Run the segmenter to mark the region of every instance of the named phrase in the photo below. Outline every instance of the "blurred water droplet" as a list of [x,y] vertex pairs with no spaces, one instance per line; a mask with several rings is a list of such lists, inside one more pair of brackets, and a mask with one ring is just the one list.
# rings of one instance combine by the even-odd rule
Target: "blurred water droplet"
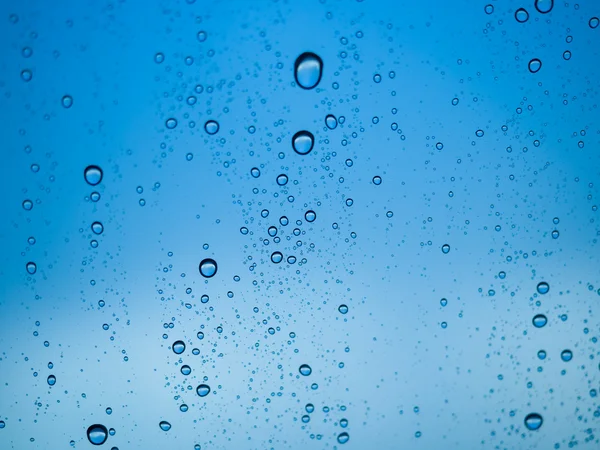
[[529,18],[529,13],[524,8],[520,8],[515,11],[515,18],[517,22],[522,23],[526,22]]
[[28,211],[32,209],[33,207],[33,202],[30,200],[24,200],[22,204],[23,209],[27,210]]
[[218,267],[216,261],[210,258],[205,258],[207,259],[203,259],[199,265],[199,270],[200,274],[206,278],[210,278],[214,276],[217,272]]
[[528,65],[528,68],[531,73],[536,73],[541,69],[542,63],[539,59],[535,58],[533,59],[531,59]]
[[300,155],[305,155],[311,152],[314,146],[314,135],[308,131],[303,130],[294,134],[292,138],[292,146],[295,152]]
[[305,376],[309,376],[312,372],[312,370],[310,366],[306,364],[303,364],[299,367],[299,371],[301,375]]
[[72,107],[73,103],[73,98],[69,95],[64,95],[61,100],[61,103],[63,107],[67,109]]
[[171,429],[171,425],[169,422],[165,421],[161,421],[159,424],[160,428],[165,432],[170,430]]
[[319,56],[311,52],[305,52],[296,59],[294,67],[294,74],[296,82],[302,89],[312,89],[317,86],[321,79],[323,67],[323,61]]
[[197,34],[197,38],[199,42],[205,42],[207,38],[207,34],[206,32],[201,30]]
[[196,390],[197,394],[201,397],[203,397],[207,396],[210,392],[210,388],[208,385],[204,384],[200,384],[197,388]]
[[184,365],[180,368],[182,374],[187,376],[188,375],[191,373],[191,369],[190,366],[186,365]]
[[338,307],[338,311],[342,314],[346,314],[348,311],[348,306],[344,304],[342,304]]
[[214,120],[208,120],[205,124],[204,128],[206,132],[210,135],[212,135],[216,134],[219,130],[220,126],[219,127],[219,123]]
[[552,9],[554,5],[554,0],[535,0],[535,1],[534,5],[538,12],[542,13],[543,14],[549,13]]
[[56,377],[54,375],[50,375],[47,377],[47,381],[48,385],[52,386],[55,385],[56,381]]
[[325,123],[328,128],[332,130],[336,128],[338,124],[338,122],[335,116],[331,114],[328,114],[325,119]]
[[28,262],[26,265],[26,271],[30,274],[32,275],[36,273],[37,269],[37,265],[33,262]]
[[349,440],[349,434],[346,432],[341,432],[337,437],[337,439],[338,443],[343,444],[347,443]]
[[593,29],[597,28],[600,23],[600,19],[597,17],[593,17],[589,19],[589,27]]
[[89,165],[84,171],[84,178],[87,183],[92,186],[98,185],[102,180],[103,176],[103,172],[101,168],[95,165]]
[[87,429],[87,436],[90,443],[94,445],[102,445],[106,440],[108,436],[108,432],[107,428],[103,425],[99,424],[94,424]]
[[168,129],[173,129],[177,127],[178,123],[178,121],[174,118],[170,118],[166,120],[165,125]]
[[568,362],[572,360],[573,356],[573,354],[571,350],[566,349],[561,352],[561,358],[564,362]]
[[31,70],[27,69],[25,69],[21,71],[21,77],[23,81],[27,82],[31,81],[32,77],[32,73]]
[[182,354],[185,350],[186,347],[184,342],[180,340],[176,341],[172,344],[172,349],[175,354]]
[[541,415],[536,413],[530,413],[525,417],[524,422],[525,426],[530,430],[535,431],[533,430],[537,430],[542,426],[543,420],[543,419]]
[[542,314],[538,314],[533,317],[532,321],[533,325],[537,328],[541,328],[544,327],[547,323],[547,317]]
[[537,291],[538,293],[543,295],[549,292],[549,284],[546,282],[539,282],[537,286]]

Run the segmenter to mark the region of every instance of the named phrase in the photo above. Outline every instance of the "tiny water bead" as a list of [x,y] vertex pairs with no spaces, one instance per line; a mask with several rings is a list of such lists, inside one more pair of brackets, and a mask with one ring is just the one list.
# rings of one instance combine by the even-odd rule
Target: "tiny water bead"
[[210,278],[214,276],[217,272],[218,267],[216,261],[210,258],[206,258],[201,261],[199,265],[199,270],[200,274],[206,278]]
[[173,129],[177,127],[178,123],[178,121],[174,118],[170,118],[166,120],[165,125],[168,129]]
[[342,304],[338,307],[338,311],[342,314],[346,314],[348,311],[348,306],[344,304]]
[[186,347],[184,342],[180,340],[176,341],[172,344],[172,349],[175,354],[182,354],[185,350]]
[[87,183],[92,186],[96,186],[101,182],[103,177],[103,173],[102,169],[98,166],[94,165],[90,165],[85,168],[84,173],[84,178]]
[[336,128],[338,124],[337,118],[334,115],[330,114],[328,115],[327,115],[325,119],[325,123],[327,127],[328,128],[332,130]]
[[271,254],[271,261],[276,264],[280,263],[283,259],[283,255],[281,252],[277,251]]
[[444,244],[442,247],[442,251],[444,254],[448,254],[450,251],[450,246],[448,244]]
[[165,432],[170,430],[171,429],[171,425],[169,422],[165,421],[161,421],[159,424],[159,427]]
[[54,375],[50,375],[47,377],[47,381],[48,385],[53,386],[56,384],[56,377]]
[[99,424],[95,424],[90,426],[87,430],[87,435],[89,442],[93,445],[100,445],[104,444],[107,439],[108,435],[108,429],[103,425]]
[[531,73],[536,73],[540,70],[542,66],[542,62],[538,58],[534,58],[530,60],[528,64],[528,68]]
[[529,18],[529,14],[526,9],[522,8],[520,8],[515,11],[515,18],[517,22],[522,23],[527,22]]
[[564,362],[568,362],[572,360],[573,356],[572,350],[566,349],[561,352],[561,358]]
[[94,234],[98,235],[102,234],[104,229],[102,223],[97,221],[91,225],[91,229]]
[[310,366],[306,364],[303,364],[299,367],[299,371],[301,375],[305,376],[309,376],[312,372],[312,370]]
[[279,186],[284,186],[288,183],[288,179],[287,175],[283,174],[279,174],[281,175],[278,175],[276,181]]
[[543,423],[543,419],[541,415],[537,413],[530,413],[525,417],[524,422],[526,428],[532,431],[538,430],[542,425]]
[[203,397],[207,396],[210,392],[210,388],[208,385],[204,384],[200,384],[197,388],[196,391],[198,395],[198,396]]
[[544,327],[547,323],[547,317],[542,314],[538,314],[533,317],[532,321],[533,325],[537,328],[541,328]]
[[546,282],[539,282],[537,286],[537,291],[538,293],[543,295],[548,293],[549,291],[549,284]]
[[322,59],[317,55],[311,52],[305,52],[298,56],[294,65],[294,75],[296,83],[302,88],[307,90],[312,89],[318,85],[322,77],[323,65]]
[[342,432],[337,436],[337,440],[339,444],[344,444],[348,442],[349,440],[349,434],[346,432]]
[[220,126],[219,127],[219,123],[214,120],[209,120],[205,123],[204,128],[207,134],[212,135],[216,134],[219,130]]
[[300,155],[304,155],[309,154],[312,150],[314,146],[314,135],[310,132],[305,130],[301,130],[294,134],[292,138],[292,146],[295,152]]
[[312,210],[308,210],[305,214],[305,220],[310,223],[314,222],[316,219],[316,213]]
[[543,14],[549,13],[553,8],[554,4],[554,0],[535,0],[535,1],[534,5],[537,11]]
[[26,271],[31,275],[35,274],[37,270],[37,265],[33,262],[28,262],[26,265]]

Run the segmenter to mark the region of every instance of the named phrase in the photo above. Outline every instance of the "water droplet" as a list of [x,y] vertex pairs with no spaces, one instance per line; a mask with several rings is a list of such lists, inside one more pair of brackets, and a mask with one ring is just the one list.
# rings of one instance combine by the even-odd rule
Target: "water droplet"
[[170,118],[166,120],[165,125],[168,129],[173,129],[177,127],[178,123],[178,121],[174,118]]
[[342,428],[346,428],[348,425],[348,420],[344,418],[340,420],[340,425]]
[[106,409],[106,413],[107,415],[111,415],[112,413],[112,409],[111,407],[107,407]]
[[188,410],[188,405],[184,404],[180,405],[180,411],[183,412],[187,412]]
[[532,321],[533,325],[537,328],[541,328],[544,327],[547,323],[547,317],[542,314],[538,314],[533,317]]
[[335,116],[331,114],[328,114],[325,119],[325,123],[328,128],[332,130],[336,128],[338,124],[338,122]]
[[305,219],[306,221],[311,223],[315,221],[316,219],[316,213],[312,210],[308,210],[305,214]]
[[94,234],[99,235],[103,233],[103,226],[101,222],[95,221],[91,226],[91,230],[92,230]]
[[563,52],[563,59],[568,60],[570,60],[572,55],[571,56],[571,52],[568,50],[567,50]]
[[450,249],[450,246],[448,244],[444,244],[442,247],[442,252],[445,254],[449,253]]
[[299,367],[299,371],[301,375],[305,376],[309,376],[312,372],[312,370],[310,366],[306,364],[303,364]]
[[255,167],[251,169],[251,173],[250,171],[252,177],[257,178],[259,177],[261,173],[259,169]]
[[199,42],[203,42],[206,41],[207,37],[207,33],[204,31],[199,31],[197,34],[197,38]]
[[443,147],[443,143],[439,142],[437,143],[436,144],[436,149],[438,150],[442,150],[444,146]]
[[344,304],[342,304],[338,307],[338,311],[342,314],[346,314],[348,311],[348,306]]
[[549,284],[546,282],[539,282],[537,286],[537,291],[538,293],[543,295],[549,292]]
[[160,428],[165,432],[170,430],[171,429],[171,425],[169,422],[165,421],[161,421],[159,424]]
[[537,355],[540,360],[544,360],[546,358],[547,354],[545,350],[539,350],[537,354]]
[[560,234],[558,230],[553,230],[551,234],[552,238],[554,239],[558,239],[558,238]]
[[533,430],[537,430],[542,426],[543,420],[543,419],[541,415],[536,413],[530,413],[525,417],[524,422],[525,426],[530,430],[535,431]]
[[459,99],[457,98],[453,98],[452,101],[452,105],[454,106],[458,105],[459,101]]
[[219,130],[220,126],[219,127],[219,123],[214,120],[209,120],[205,123],[204,127],[205,131],[210,135],[212,135],[216,134]]
[[187,376],[188,375],[191,373],[191,367],[187,365],[183,365],[180,370],[182,374]]
[[372,180],[373,184],[378,185],[380,185],[382,181],[382,178],[379,176],[374,176]]
[[294,134],[292,138],[292,146],[295,152],[300,155],[305,155],[311,152],[314,146],[314,135],[308,131],[303,130]]
[[159,52],[157,54],[156,52],[154,59],[157,64],[159,64],[163,62],[164,60],[164,54]]
[[314,412],[315,407],[314,406],[312,403],[307,403],[305,407],[306,412],[310,414],[310,413]]
[[347,443],[349,440],[349,434],[346,432],[341,432],[337,437],[337,439],[338,443],[343,444]]
[[89,165],[84,171],[84,178],[87,183],[92,186],[98,185],[102,180],[103,176],[103,172],[101,168],[95,165]]
[[73,98],[69,95],[64,95],[61,100],[61,103],[63,107],[67,109],[72,107],[73,103]]
[[568,362],[572,360],[573,356],[573,354],[571,350],[566,349],[561,352],[561,358],[564,362]]
[[486,5],[484,9],[485,13],[489,15],[493,13],[494,12],[494,8],[493,5],[489,4],[487,5]]
[[200,274],[206,278],[210,278],[214,276],[217,272],[217,264],[215,260],[210,258],[205,258],[207,259],[203,259],[199,265]]
[[200,384],[197,388],[196,390],[198,395],[201,397],[203,397],[207,396],[210,392],[210,388],[208,385],[204,384]]
[[312,89],[317,86],[321,79],[323,67],[323,61],[319,56],[311,52],[305,52],[296,59],[294,67],[294,74],[296,82],[302,89]]
[[30,200],[24,200],[22,203],[23,210],[24,209],[28,211],[32,209],[33,207],[33,202]]
[[442,298],[440,301],[441,306],[444,307],[446,306],[448,302],[446,298]]
[[36,273],[37,269],[37,265],[33,262],[28,262],[26,265],[26,271],[30,274],[32,275]]
[[271,254],[271,261],[276,264],[280,263],[283,259],[283,256],[281,252],[277,251]]
[[0,429],[1,429],[5,428],[5,424],[6,425],[4,421],[0,420]]
[[56,381],[56,377],[54,375],[50,375],[47,377],[47,381],[48,385],[52,386],[55,385]]
[[186,347],[184,342],[180,340],[176,341],[172,344],[172,349],[175,354],[182,354],[185,350]]
[[534,4],[537,11],[543,14],[549,13],[552,9],[554,5],[554,0],[535,0],[535,4]]
[[87,436],[90,443],[94,445],[102,445],[106,440],[108,436],[108,432],[107,428],[103,425],[99,424],[94,424],[87,429]]
[[31,70],[27,69],[23,69],[21,73],[21,77],[23,81],[27,82],[31,81],[32,77],[32,73]]
[[283,174],[281,174],[277,177],[276,181],[279,186],[283,186],[287,184],[288,183],[288,179],[287,175]]
[[529,18],[529,13],[524,8],[520,8],[515,11],[515,18],[517,22],[522,23],[526,22]]
[[531,73],[536,73],[541,69],[542,63],[539,59],[535,58],[529,61],[528,68]]
[[593,17],[589,19],[589,27],[593,29],[597,28],[600,23],[600,19],[597,17]]

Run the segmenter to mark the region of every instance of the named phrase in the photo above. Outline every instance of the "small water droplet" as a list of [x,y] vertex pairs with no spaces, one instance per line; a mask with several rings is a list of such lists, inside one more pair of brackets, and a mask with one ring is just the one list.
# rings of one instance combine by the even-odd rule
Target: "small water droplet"
[[261,177],[260,176],[261,172],[260,171],[258,168],[255,167],[251,169],[251,176],[255,178]]
[[558,238],[560,234],[558,230],[553,230],[551,234],[552,238],[554,239],[558,239]]
[[279,174],[276,180],[276,181],[279,186],[283,186],[287,184],[288,183],[288,179],[287,175],[283,174]]
[[89,165],[84,171],[84,178],[87,183],[92,186],[98,185],[102,180],[103,176],[103,172],[101,168],[95,165]]
[[534,5],[538,12],[542,13],[543,14],[549,13],[552,9],[554,5],[554,0],[535,0],[535,4]]
[[69,95],[64,95],[61,100],[61,103],[64,108],[68,109],[72,107],[73,103],[73,98]]
[[301,375],[305,376],[309,376],[312,372],[312,370],[310,366],[306,364],[303,364],[299,367],[299,371]]
[[531,73],[536,73],[540,70],[542,66],[542,62],[537,58],[532,58],[534,59],[531,59],[528,65],[528,68]]
[[517,22],[522,23],[526,22],[529,18],[529,13],[524,8],[520,8],[515,11],[515,18]]
[[294,74],[296,82],[302,89],[312,89],[318,85],[322,77],[323,65],[322,59],[317,55],[311,52],[303,53],[296,59],[294,67]]
[[448,244],[444,244],[442,247],[442,252],[445,254],[449,253],[450,249],[450,246]]
[[342,314],[346,314],[348,311],[348,306],[344,304],[342,304],[338,307],[338,311]]
[[546,358],[547,354],[545,350],[539,350],[537,354],[537,355],[540,360],[544,360]]
[[600,19],[597,17],[593,17],[589,19],[589,27],[593,29],[597,28],[600,23]]
[[196,390],[198,395],[201,397],[203,397],[207,396],[210,392],[210,388],[208,385],[204,384],[200,384],[197,388]]
[[544,327],[547,323],[547,317],[542,314],[538,314],[533,317],[532,321],[533,325],[537,328],[541,328]]
[[210,258],[206,258],[200,262],[199,267],[200,274],[206,278],[210,278],[214,276],[217,272],[217,264],[215,260]]
[[337,118],[334,115],[330,114],[328,115],[327,115],[325,119],[325,123],[328,128],[332,130],[336,128],[338,124]]
[[543,295],[549,292],[549,284],[546,282],[539,282],[537,286],[537,291],[538,293]]
[[168,129],[173,129],[177,127],[178,123],[178,121],[174,118],[170,118],[166,120],[165,125]]
[[50,375],[47,377],[47,381],[48,385],[53,386],[54,386],[56,382],[56,377],[54,375]]
[[106,409],[106,413],[107,415],[111,415],[112,413],[112,409],[111,407],[107,407]]
[[346,432],[341,432],[337,437],[337,439],[338,443],[343,444],[347,443],[349,440],[349,434]]
[[165,432],[170,430],[171,429],[171,425],[169,422],[165,421],[161,421],[159,424],[160,428]]
[[312,210],[308,210],[305,214],[305,220],[310,223],[314,222],[316,219],[316,213]]
[[541,415],[536,413],[530,413],[525,417],[524,422],[525,426],[530,430],[534,431],[539,429],[542,425],[543,421],[543,419]]
[[283,256],[281,252],[277,251],[271,254],[271,261],[276,264],[280,263],[283,259]]
[[566,349],[561,352],[561,358],[564,362],[568,362],[572,360],[573,356],[572,350]]
[[382,178],[379,176],[374,176],[372,180],[373,184],[378,185],[380,185],[382,181]]
[[33,207],[33,202],[30,200],[24,200],[22,203],[23,210],[24,209],[28,211],[32,209]]
[[172,349],[175,354],[182,354],[185,350],[186,347],[184,342],[180,340],[176,341],[172,344]]
[[94,445],[102,445],[106,440],[108,436],[108,432],[107,428],[103,425],[99,424],[94,424],[87,429],[87,436],[90,443]]
[[191,367],[187,365],[183,365],[180,370],[182,374],[187,376],[188,375],[191,373]]
[[37,265],[33,262],[28,262],[26,265],[26,271],[30,274],[32,275],[36,273],[37,269]]
[[21,77],[23,81],[27,82],[31,81],[32,77],[32,73],[31,70],[27,69],[25,69],[21,71]]
[[101,222],[95,221],[91,226],[91,230],[92,230],[94,234],[99,235],[103,233],[103,225]]
[[205,123],[204,128],[207,133],[207,134],[212,135],[216,134],[219,130],[220,127],[218,122],[214,120],[209,120]]
[[493,13],[494,11],[494,6],[490,4],[487,4],[484,9],[485,13],[489,15]]
[[311,152],[314,146],[314,135],[308,131],[304,130],[296,132],[292,138],[292,146],[295,152],[300,155],[305,155]]

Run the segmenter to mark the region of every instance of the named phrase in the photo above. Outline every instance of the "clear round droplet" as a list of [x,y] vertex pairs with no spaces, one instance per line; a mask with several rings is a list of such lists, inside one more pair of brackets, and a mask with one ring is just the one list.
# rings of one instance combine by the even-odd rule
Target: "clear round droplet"
[[33,202],[30,200],[24,200],[22,203],[23,210],[24,209],[28,211],[32,209],[33,207]]
[[543,421],[543,419],[541,415],[536,413],[530,413],[525,417],[524,422],[524,423],[527,428],[528,429],[532,431],[538,430],[542,425]]
[[161,421],[159,424],[161,430],[165,431],[165,432],[170,430],[171,429],[171,425],[169,422],[165,421]]
[[30,274],[32,275],[36,273],[37,269],[37,265],[33,262],[28,262],[26,265],[26,271]]
[[589,27],[593,29],[597,28],[600,23],[600,19],[597,17],[593,17],[589,19]]
[[32,77],[32,73],[31,70],[27,69],[25,69],[21,71],[21,77],[23,81],[27,82],[31,81]]
[[561,352],[561,358],[564,362],[568,362],[572,360],[573,356],[572,350],[566,349]]
[[168,129],[173,129],[177,127],[178,121],[174,118],[170,118],[166,120],[165,125]]
[[346,432],[342,432],[337,436],[337,440],[339,444],[344,444],[348,442],[349,440],[349,434]]
[[295,152],[300,155],[305,155],[311,152],[314,146],[314,135],[308,131],[303,130],[294,134],[292,138],[292,146]]
[[205,124],[204,128],[207,133],[207,134],[212,135],[216,134],[219,130],[219,123],[214,120],[208,120]]
[[520,8],[515,11],[515,18],[517,22],[522,23],[526,22],[529,18],[529,13],[524,8]]
[[344,304],[340,304],[342,305],[339,305],[338,310],[341,314],[346,314],[348,311],[348,306]]
[[539,350],[537,354],[537,355],[540,360],[544,360],[546,358],[547,354],[545,350]]
[[538,314],[533,317],[532,321],[533,325],[537,328],[541,328],[544,327],[547,323],[547,317],[542,314]]
[[72,107],[73,103],[73,98],[69,95],[64,95],[61,100],[61,103],[63,107],[67,109]]
[[87,183],[92,186],[96,186],[101,182],[103,177],[103,173],[102,169],[98,166],[94,165],[91,165],[86,167],[84,171],[84,178]]
[[56,377],[54,375],[50,375],[47,377],[47,381],[48,385],[53,386],[54,386],[56,382]]
[[197,394],[201,397],[203,397],[207,396],[210,392],[210,388],[208,385],[204,384],[200,384],[197,388],[196,390]]
[[283,186],[287,184],[288,183],[288,179],[287,175],[283,174],[279,174],[276,180],[276,181],[279,186]]
[[554,239],[558,239],[558,238],[560,234],[558,230],[553,230],[551,234],[552,238]]
[[330,114],[328,115],[327,115],[325,119],[325,123],[328,128],[332,130],[336,128],[338,124],[337,118],[334,115]]
[[537,291],[538,293],[543,295],[549,292],[549,284],[546,282],[539,282],[537,286]]
[[382,181],[382,178],[379,176],[374,176],[372,180],[373,184],[378,185],[380,185]]
[[442,251],[444,254],[448,254],[450,250],[450,246],[448,244],[444,244],[442,247]]
[[108,436],[108,432],[107,428],[103,425],[99,424],[94,424],[87,429],[87,436],[90,443],[94,445],[102,445],[106,440]]
[[312,210],[310,210],[305,213],[305,220],[308,222],[314,222],[316,219],[316,213]]
[[91,225],[91,229],[94,234],[99,235],[103,233],[103,224],[100,222],[96,221]]
[[312,370],[310,366],[306,364],[303,364],[299,367],[299,371],[301,375],[305,376],[309,376],[312,372]]
[[276,264],[280,263],[283,259],[283,256],[281,252],[277,251],[271,254],[271,261]]
[[183,365],[180,370],[182,374],[187,376],[188,375],[191,373],[191,367],[188,365]]
[[537,58],[535,58],[529,61],[528,68],[531,73],[536,73],[540,70],[542,66],[542,62]]
[[494,11],[494,6],[490,4],[487,4],[484,9],[485,13],[489,15],[493,13]]
[[534,5],[537,11],[543,14],[549,13],[553,8],[554,4],[554,0],[535,0],[535,1]]
[[312,89],[318,85],[322,77],[323,65],[322,59],[317,55],[311,52],[302,53],[296,60],[294,67],[294,74],[296,82],[302,89]]
[[258,168],[255,167],[251,169],[251,176],[255,178],[261,177],[260,176],[261,172],[260,171]]
[[206,258],[201,261],[199,265],[199,270],[200,274],[206,278],[210,278],[214,276],[217,272],[217,264],[215,260],[210,258]]
[[172,344],[172,349],[175,354],[182,354],[185,350],[186,347],[184,342],[180,340],[176,341]]

